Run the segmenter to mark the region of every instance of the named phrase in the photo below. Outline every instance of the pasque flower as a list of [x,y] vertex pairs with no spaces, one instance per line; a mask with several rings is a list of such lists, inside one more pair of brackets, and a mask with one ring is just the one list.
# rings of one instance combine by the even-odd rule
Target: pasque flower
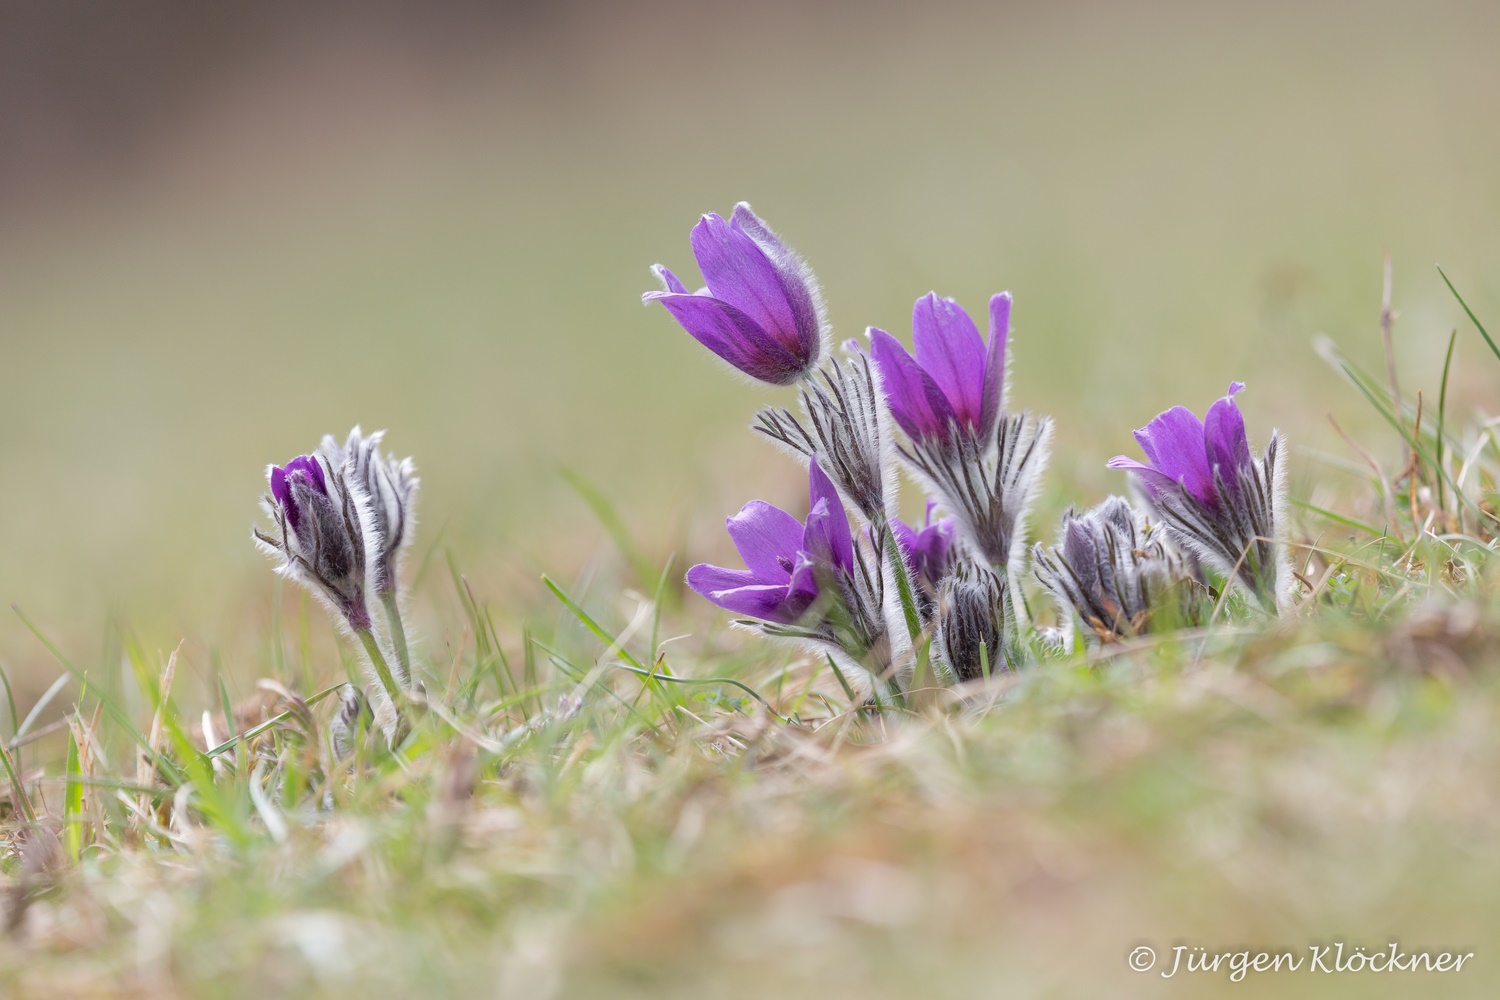
[[660,302],[694,338],[741,372],[762,381],[783,386],[805,377],[815,366],[823,350],[827,326],[816,281],[809,267],[743,202],[737,205],[728,221],[716,214],[705,215],[691,232],[690,243],[706,286],[694,294],[663,264],[652,268],[665,290],[644,293],[643,302]]
[[909,446],[899,446],[902,455],[955,517],[960,536],[992,566],[1007,568],[1046,460],[1050,420],[1006,412],[1004,402],[1011,297],[1003,292],[990,300],[990,329],[987,343],[959,303],[930,294],[916,301],[913,312],[914,357],[885,331],[870,328],[871,351],[879,369],[892,416],[909,438]]
[[1115,496],[1080,514],[1070,510],[1064,514],[1058,544],[1049,548],[1038,544],[1034,550],[1034,571],[1037,578],[1065,609],[1077,614],[1092,639],[1105,642],[1193,622],[1206,589],[1191,576],[1179,554],[1165,540],[1162,529],[1141,517],[1124,498]]
[[273,524],[273,532],[252,531],[258,546],[278,561],[277,572],[304,585],[335,612],[364,646],[373,672],[385,696],[376,717],[393,743],[405,726],[395,702],[400,689],[375,638],[367,596],[367,555],[370,550],[364,527],[367,503],[342,472],[328,466],[326,455],[303,455],[291,460],[283,467],[272,466],[268,469],[269,493],[262,498],[262,506]]
[[954,680],[963,682],[1014,668],[1019,662],[1009,589],[1001,578],[984,566],[966,565],[945,579],[939,593],[936,627],[932,647],[936,660],[950,671]]
[[802,640],[878,678],[894,668],[897,654],[884,618],[884,589],[876,562],[855,539],[836,487],[814,457],[809,464],[809,513],[805,522],[763,501],[751,501],[725,524],[746,568],[736,569],[700,564],[690,568],[686,580],[692,589],[721,608],[754,620],[736,622],[771,636]]
[[798,624],[820,595],[820,575],[825,585],[836,576],[853,574],[855,568],[853,539],[845,511],[834,486],[815,460],[809,468],[810,511],[805,523],[764,501],[752,500],[737,514],[726,519],[726,528],[747,568],[741,571],[699,563],[686,574],[690,587],[716,605],[731,612],[782,625]]
[[949,572],[955,531],[952,517],[933,518],[936,500],[928,498],[923,524],[915,527],[893,517],[891,529],[910,571],[924,619],[929,617],[935,605],[940,585]]
[[1210,406],[1203,420],[1184,407],[1176,406],[1160,414],[1134,435],[1147,456],[1146,464],[1122,455],[1110,460],[1109,467],[1131,472],[1174,539],[1207,563],[1236,578],[1266,607],[1274,609],[1290,575],[1281,546],[1276,543],[1283,489],[1278,465],[1279,437],[1274,431],[1264,454],[1257,459],[1250,450],[1243,418],[1233,398],[1244,389],[1243,383],[1232,382],[1228,393]]
[[883,376],[893,418],[914,441],[947,441],[960,432],[981,440],[992,435],[1002,407],[1011,298],[1007,292],[991,297],[989,338],[987,344],[968,314],[954,299],[940,298],[933,292],[915,301],[912,322],[915,359],[893,336],[875,327],[870,330],[871,349]]

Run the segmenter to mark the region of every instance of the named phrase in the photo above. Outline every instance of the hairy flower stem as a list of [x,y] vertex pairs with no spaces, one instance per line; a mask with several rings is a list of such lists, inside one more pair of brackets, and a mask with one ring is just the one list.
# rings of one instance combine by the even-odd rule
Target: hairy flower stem
[[362,642],[384,690],[392,705],[396,720],[396,730],[391,742],[394,747],[407,731],[406,721],[400,706],[402,691],[392,675],[388,664],[371,629],[366,628],[356,630],[356,634]]
[[922,628],[909,575],[904,558],[894,535],[883,516],[877,530],[884,535],[886,553],[891,561],[898,595],[909,636],[915,646],[919,642]]
[[396,592],[392,590],[380,594],[397,660],[408,687],[413,686],[414,678],[410,661],[409,650]]

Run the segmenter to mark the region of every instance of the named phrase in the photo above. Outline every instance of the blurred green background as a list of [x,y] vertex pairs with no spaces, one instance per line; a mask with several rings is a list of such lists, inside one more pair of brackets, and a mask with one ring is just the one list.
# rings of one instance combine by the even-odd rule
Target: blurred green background
[[[112,614],[153,642],[233,643],[264,625],[273,579],[248,538],[265,469],[358,422],[417,459],[424,480],[422,552],[438,537],[490,591],[532,601],[543,568],[566,578],[603,546],[603,533],[558,474],[567,465],[599,483],[652,554],[724,555],[720,518],[753,495],[797,505],[796,468],[743,430],[756,404],[790,397],[733,379],[659,311],[640,306],[655,260],[694,275],[686,235],[697,216],[748,199],[817,269],[840,338],[873,324],[906,333],[911,300],[933,287],[979,310],[992,290],[1016,293],[1013,400],[1057,416],[1051,503],[1122,487],[1102,462],[1132,445],[1128,431],[1175,401],[1200,409],[1236,377],[1255,441],[1277,424],[1299,445],[1334,448],[1323,414],[1336,409],[1358,427],[1362,408],[1309,350],[1314,332],[1332,333],[1360,360],[1377,365],[1381,255],[1395,258],[1398,351],[1410,384],[1435,394],[1443,344],[1462,316],[1431,267],[1441,260],[1482,315],[1500,316],[1500,67],[1494,58],[1500,11],[1493,3],[1046,3],[1042,4],[599,3],[215,8],[186,3],[6,5],[0,18],[0,591],[76,651],[91,651]],[[0,659],[34,686],[56,673],[39,646],[9,614],[0,618]],[[1454,395],[1461,408],[1495,398],[1473,331],[1461,335]]]

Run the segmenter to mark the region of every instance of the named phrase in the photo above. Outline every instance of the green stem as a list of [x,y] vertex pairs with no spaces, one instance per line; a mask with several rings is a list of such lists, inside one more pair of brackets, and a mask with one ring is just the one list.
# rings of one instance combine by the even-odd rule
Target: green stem
[[407,641],[397,595],[394,590],[380,595],[397,660],[409,688],[414,682]]
[[360,639],[375,670],[378,678],[387,696],[391,701],[396,717],[398,734],[405,729],[405,719],[400,707],[401,689],[396,683],[385,658],[378,645],[377,639],[370,628],[356,630],[356,634]]
[[918,642],[922,629],[905,560],[894,534],[887,522],[875,526],[885,536],[887,552],[893,567],[898,596],[903,612],[910,639],[914,644]]

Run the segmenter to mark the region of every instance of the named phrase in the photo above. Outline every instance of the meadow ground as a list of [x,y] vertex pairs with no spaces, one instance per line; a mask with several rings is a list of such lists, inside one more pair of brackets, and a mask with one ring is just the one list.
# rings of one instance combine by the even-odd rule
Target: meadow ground
[[[811,4],[779,5],[762,18],[578,8],[465,41],[324,26],[167,99],[166,124],[84,169],[0,187],[0,465],[9,470],[0,518],[4,743],[1,980],[11,996],[1216,996],[1492,997],[1499,982],[1500,608],[1491,529],[1500,456],[1492,413],[1500,362],[1430,262],[1440,259],[1480,321],[1500,328],[1496,177],[1494,10],[1455,2],[1203,9],[1174,3],[1039,10],[891,4],[874,27]],[[977,308],[998,287],[1016,293],[1014,398],[1057,419],[1057,439],[1032,533],[1050,541],[1060,511],[1126,487],[1103,463],[1166,405],[1201,407],[1239,377],[1252,441],[1287,434],[1299,601],[1275,622],[1227,605],[1208,628],[1049,658],[1027,671],[862,712],[823,664],[737,631],[680,582],[687,562],[728,560],[721,518],[755,495],[803,512],[797,467],[743,431],[754,406],[786,399],[727,376],[660,312],[639,307],[651,262],[688,265],[687,227],[744,196],[813,263],[841,337],[877,323],[905,337],[911,299],[934,287]],[[277,583],[248,540],[264,469],[359,421],[417,458],[424,481],[409,617],[427,702],[399,757],[366,740],[352,764],[333,760],[326,693],[358,667],[316,603]],[[1307,949],[1343,942],[1347,950],[1474,953],[1459,973],[1312,972]],[[1302,956],[1298,972],[1161,976],[1175,945]],[[1394,352],[1405,404],[1388,405],[1380,261],[1394,258]],[[275,719],[209,760],[200,750]],[[1146,974],[1127,965],[1142,944],[1158,956]],[[1352,367],[1314,340],[1329,333]]]

